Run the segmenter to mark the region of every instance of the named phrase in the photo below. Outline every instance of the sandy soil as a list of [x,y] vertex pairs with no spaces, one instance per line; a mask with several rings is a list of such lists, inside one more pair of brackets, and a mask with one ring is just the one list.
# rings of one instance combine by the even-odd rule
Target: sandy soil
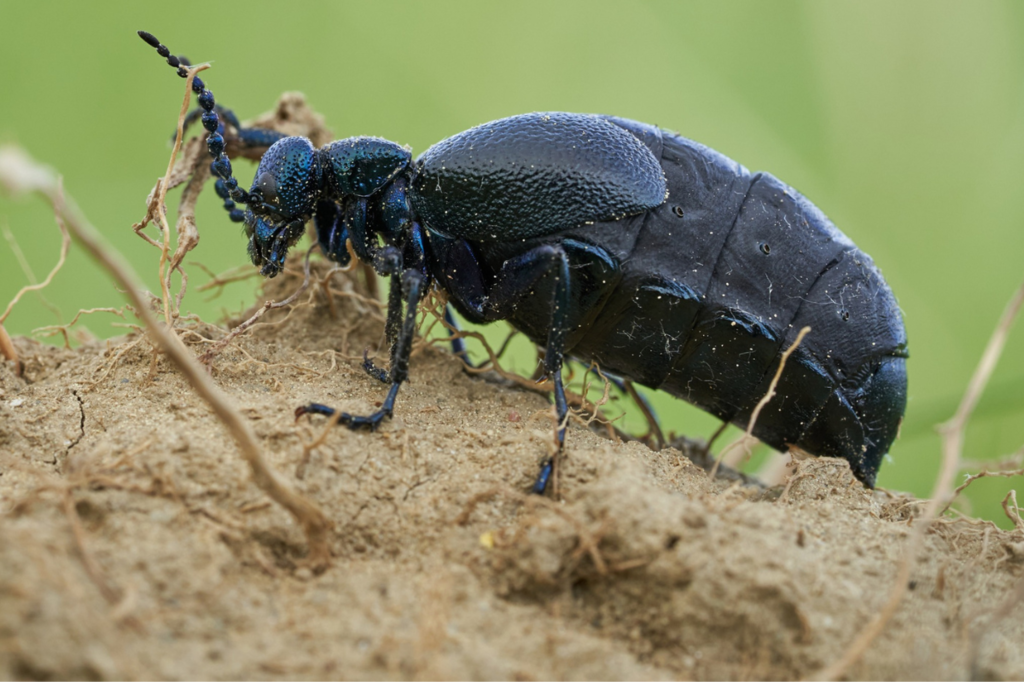
[[[380,341],[382,324],[372,308],[347,293],[356,285],[337,274],[333,310],[318,292],[310,306],[275,312],[211,361],[213,376],[249,417],[273,466],[330,516],[333,565],[319,576],[304,565],[305,539],[291,517],[256,488],[234,442],[210,410],[164,358],[155,363],[148,342],[135,336],[69,350],[16,340],[26,365],[20,378],[8,362],[0,368],[0,678],[702,678],[800,678],[835,660],[886,599],[917,504],[908,497],[863,489],[840,460],[807,460],[785,492],[713,480],[676,450],[655,452],[638,443],[618,444],[573,424],[558,502],[524,495],[552,438],[544,397],[466,374],[450,353],[426,345],[417,351],[395,418],[374,434],[335,429],[306,457],[303,446],[324,430],[324,418],[294,420],[294,407],[314,400],[366,414],[386,391],[358,367],[361,350]],[[933,528],[912,574],[911,591],[885,632],[848,675],[857,678],[1024,678],[1024,608],[996,617],[1024,572],[1024,535],[978,522],[944,520]],[[196,323],[182,337],[199,355],[223,331]],[[280,299],[298,283],[294,272],[269,284],[267,295]]]

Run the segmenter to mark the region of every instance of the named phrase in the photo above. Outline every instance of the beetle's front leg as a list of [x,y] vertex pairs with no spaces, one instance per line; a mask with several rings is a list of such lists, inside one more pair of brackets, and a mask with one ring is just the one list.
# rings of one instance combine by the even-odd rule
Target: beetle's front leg
[[389,291],[385,332],[385,340],[390,349],[390,370],[379,369],[364,352],[363,368],[371,376],[384,383],[392,381],[400,350],[398,340],[401,329],[403,293],[403,277],[398,276],[402,271],[402,262],[401,254],[395,247],[386,247],[375,254],[373,266],[378,273],[389,277]]
[[[391,382],[391,387],[379,410],[367,416],[355,416],[348,413],[342,413],[338,421],[352,429],[367,428],[375,431],[384,418],[392,416],[396,397],[401,384],[407,379],[409,360],[415,332],[417,307],[425,292],[427,282],[423,274],[414,269],[408,269],[402,273],[400,286],[403,290],[406,308],[404,321],[395,343],[393,354],[393,362],[389,375]],[[333,408],[317,403],[311,403],[296,410],[296,418],[306,414],[320,414],[331,417],[337,412]]]

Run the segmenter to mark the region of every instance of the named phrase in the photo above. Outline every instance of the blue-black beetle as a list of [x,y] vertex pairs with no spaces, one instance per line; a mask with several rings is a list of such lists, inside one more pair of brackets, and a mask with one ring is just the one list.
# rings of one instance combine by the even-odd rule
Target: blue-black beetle
[[[481,125],[438,143],[414,160],[406,148],[380,138],[355,136],[317,148],[301,136],[278,139],[262,157],[250,192],[239,188],[232,174],[213,96],[198,77],[192,83],[202,109],[217,189],[233,219],[245,223],[251,258],[265,276],[274,276],[312,218],[322,252],[337,263],[349,263],[348,240],[357,256],[391,279],[387,327],[392,362],[389,372],[366,368],[392,386],[380,410],[368,416],[341,415],[347,426],[375,428],[392,410],[401,383],[406,380],[417,305],[431,284],[441,287],[454,307],[469,320],[481,323],[505,319],[545,349],[544,370],[554,383],[562,443],[567,409],[561,376],[563,356],[598,361],[603,369],[686,400],[722,419],[744,427],[778,367],[781,353],[805,324],[813,330],[786,365],[776,395],[760,415],[752,433],[780,451],[794,445],[815,455],[843,457],[861,482],[873,487],[880,461],[896,437],[906,404],[906,335],[897,302],[875,265],[806,198],[768,173],[753,173],[718,152],[654,126],[609,116],[556,113],[525,114]],[[153,35],[139,32],[184,78],[186,70]],[[298,411],[333,415],[333,409],[313,403]],[[549,466],[538,481],[542,491]]]

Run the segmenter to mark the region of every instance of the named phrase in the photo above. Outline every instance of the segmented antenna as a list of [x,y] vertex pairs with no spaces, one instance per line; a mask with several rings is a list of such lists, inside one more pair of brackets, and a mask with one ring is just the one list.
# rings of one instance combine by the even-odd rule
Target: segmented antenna
[[[238,186],[237,180],[233,177],[231,162],[224,152],[225,142],[221,132],[223,128],[218,116],[213,94],[206,88],[204,82],[197,76],[193,78],[191,89],[198,95],[198,102],[203,111],[201,118],[202,125],[208,131],[207,144],[208,151],[212,158],[211,173],[218,178],[215,184],[215,189],[219,197],[224,200],[224,207],[229,213],[231,220],[235,222],[244,222],[244,212],[238,208],[236,203],[246,204],[250,203],[250,194]],[[174,68],[180,77],[187,78],[189,61],[185,58],[172,55],[167,47],[160,43],[156,37],[146,31],[138,31],[138,35]]]

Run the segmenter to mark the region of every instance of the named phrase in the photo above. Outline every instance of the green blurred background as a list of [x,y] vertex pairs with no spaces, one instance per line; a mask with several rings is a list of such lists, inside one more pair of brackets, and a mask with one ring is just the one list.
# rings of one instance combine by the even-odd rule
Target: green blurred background
[[[537,109],[611,113],[671,128],[729,155],[752,169],[767,170],[807,195],[880,266],[900,301],[910,337],[910,402],[901,437],[881,471],[879,485],[928,495],[938,466],[940,445],[932,426],[952,414],[995,322],[1024,270],[1024,4],[1011,2],[663,2],[260,3],[30,3],[1,0],[0,5],[0,142],[16,142],[63,173],[67,190],[102,231],[156,287],[154,251],[130,232],[144,212],[144,198],[168,162],[168,144],[183,94],[182,82],[134,33],[139,28],[153,32],[177,54],[214,64],[203,76],[216,96],[244,119],[269,109],[283,90],[301,90],[339,137],[372,133],[423,150],[438,140],[485,121]],[[968,432],[965,456],[976,460],[1003,457],[1024,445],[1024,329],[1017,328]],[[60,236],[45,205],[0,197],[0,224],[8,225],[40,280],[56,260]],[[66,322],[80,308],[122,304],[109,279],[74,248],[67,265],[46,293]],[[243,239],[207,190],[197,212],[203,241],[192,257],[217,272],[246,261]],[[666,428],[703,437],[715,421],[664,396],[656,401]],[[208,303],[193,289],[184,307],[212,319],[251,302],[251,281]],[[972,512],[1005,522],[998,501],[1017,480],[981,480],[971,489]],[[6,322],[10,333],[25,334],[59,319],[35,298],[27,297]],[[8,243],[0,243],[0,303],[8,301],[26,279]],[[85,322],[97,336],[123,333],[95,316]],[[247,187],[254,168],[239,161],[238,174]]]

